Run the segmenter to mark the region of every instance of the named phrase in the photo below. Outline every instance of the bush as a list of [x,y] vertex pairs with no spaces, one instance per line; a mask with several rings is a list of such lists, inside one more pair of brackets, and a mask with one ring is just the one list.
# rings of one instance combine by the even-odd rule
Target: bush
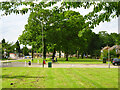
[[117,56],[115,49],[113,50],[111,50],[110,53],[111,58],[116,58]]
[[[113,50],[111,50],[110,53],[110,58],[116,58],[117,56],[115,49]],[[103,59],[103,57],[108,57],[108,50],[104,50],[101,54],[101,58]]]

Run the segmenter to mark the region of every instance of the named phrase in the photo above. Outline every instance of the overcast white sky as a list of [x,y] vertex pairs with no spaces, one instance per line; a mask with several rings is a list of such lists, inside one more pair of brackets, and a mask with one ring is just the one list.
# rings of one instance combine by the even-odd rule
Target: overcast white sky
[[[0,42],[3,38],[7,39],[5,40],[11,42],[16,42],[19,36],[20,34],[21,36],[23,29],[24,31],[24,25],[27,24],[27,19],[29,16],[29,14],[22,15],[10,14],[12,15],[1,17],[0,20]],[[109,33],[114,33],[112,32],[118,33],[118,18],[114,19],[112,19],[111,22],[108,22],[100,23],[100,25],[94,28],[93,31],[94,32],[98,33],[100,31],[107,31]],[[83,15],[87,14],[90,10],[93,10],[91,9],[88,10],[80,9],[75,10],[78,11]]]

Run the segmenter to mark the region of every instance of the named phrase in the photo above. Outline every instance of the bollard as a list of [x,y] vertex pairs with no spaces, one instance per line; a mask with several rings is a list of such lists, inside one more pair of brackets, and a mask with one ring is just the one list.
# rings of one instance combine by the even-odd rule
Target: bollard
[[44,59],[43,64],[46,64],[45,60]]
[[8,59],[7,61],[7,66],[8,64]]
[[108,68],[110,68],[110,63],[108,63]]
[[26,60],[25,62],[25,67],[26,65]]
[[31,66],[31,61],[30,62],[29,60],[28,65]]
[[39,61],[38,59],[38,63],[39,65]]

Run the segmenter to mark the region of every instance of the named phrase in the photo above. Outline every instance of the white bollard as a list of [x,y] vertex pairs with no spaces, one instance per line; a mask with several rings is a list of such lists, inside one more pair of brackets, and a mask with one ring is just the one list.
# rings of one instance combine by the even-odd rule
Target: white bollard
[[8,59],[7,61],[7,66],[8,64]]
[[39,65],[39,61],[38,59],[38,63]]
[[25,67],[26,65],[26,60],[25,62]]

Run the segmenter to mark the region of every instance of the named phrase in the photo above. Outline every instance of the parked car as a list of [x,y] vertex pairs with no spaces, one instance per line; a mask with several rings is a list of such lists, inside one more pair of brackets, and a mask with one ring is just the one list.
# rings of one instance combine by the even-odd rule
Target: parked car
[[31,59],[33,57],[31,56],[25,56],[25,59],[29,59],[27,58]]
[[114,58],[113,61],[113,63],[111,64],[116,65],[120,65],[120,59],[116,58]]

